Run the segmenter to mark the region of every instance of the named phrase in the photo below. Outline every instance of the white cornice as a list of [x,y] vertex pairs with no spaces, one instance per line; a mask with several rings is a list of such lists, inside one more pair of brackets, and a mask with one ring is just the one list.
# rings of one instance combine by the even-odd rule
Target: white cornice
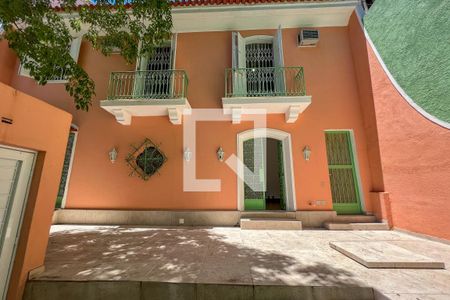
[[174,8],[172,13],[174,28],[174,32],[194,32],[217,31],[248,30],[278,28],[279,24],[283,28],[314,27],[325,27],[348,26],[348,21],[358,2],[359,1],[341,1],[339,2],[313,3],[292,3],[256,5],[244,5]]
[[[344,1],[306,3],[302,2],[292,3],[261,4],[243,5],[225,5],[207,6],[175,7],[172,9],[173,27],[173,31],[178,33],[195,32],[225,31],[240,30],[275,29],[281,25],[282,28],[319,27],[336,27],[347,26],[350,17],[359,2],[356,0],[342,0]],[[77,15],[77,13],[69,14],[65,13],[61,13],[62,16],[68,19]],[[82,34],[88,30],[82,25],[82,31],[78,35]]]

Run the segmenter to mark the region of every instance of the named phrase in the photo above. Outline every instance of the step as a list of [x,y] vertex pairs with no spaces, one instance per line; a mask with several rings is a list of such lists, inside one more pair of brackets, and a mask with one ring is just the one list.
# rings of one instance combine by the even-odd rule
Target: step
[[413,269],[445,269],[445,263],[442,261],[430,258],[418,253],[408,250],[386,241],[366,241],[362,242],[358,241],[343,241],[339,242],[330,242],[330,247],[338,251],[368,268]]
[[333,220],[333,222],[340,223],[373,223],[377,221],[376,217],[372,215],[337,215]]
[[297,220],[292,219],[280,218],[240,218],[240,228],[246,230],[246,229],[261,230],[302,230],[302,222]]
[[326,222],[325,224],[324,222],[324,227],[329,230],[389,230],[389,228],[388,224],[384,223],[353,223],[333,222]]
[[161,299],[167,300],[192,299],[208,300],[213,299],[246,299],[250,300],[273,299],[310,299],[314,300],[325,299],[368,300],[375,300],[373,288],[369,287],[339,284],[339,286],[313,285],[292,286],[276,284],[270,285],[242,283],[236,284],[231,282],[221,283],[202,283],[135,281],[28,281],[23,300],[50,300],[54,299],[75,300],[81,299],[85,300],[112,299],[140,300]]
[[240,214],[242,219],[243,218],[258,218],[264,219],[262,218],[277,219],[295,219],[295,212],[277,211],[242,211]]

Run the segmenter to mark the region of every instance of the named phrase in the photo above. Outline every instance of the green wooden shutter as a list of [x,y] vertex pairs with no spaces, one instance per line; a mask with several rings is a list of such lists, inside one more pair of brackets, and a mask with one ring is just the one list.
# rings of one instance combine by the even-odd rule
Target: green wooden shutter
[[354,158],[353,156],[352,143],[349,131],[326,131],[326,142],[328,165],[333,204],[333,208],[339,213],[347,214],[357,213],[361,213],[360,199]]

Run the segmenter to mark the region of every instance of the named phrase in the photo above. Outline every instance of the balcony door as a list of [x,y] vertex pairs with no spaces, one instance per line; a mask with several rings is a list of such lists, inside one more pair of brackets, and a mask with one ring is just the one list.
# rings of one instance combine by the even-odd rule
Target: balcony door
[[141,58],[137,65],[137,69],[134,90],[134,94],[135,98],[156,99],[167,99],[171,98],[174,78],[173,79],[174,59],[176,37],[175,35],[172,41],[160,46],[156,47],[151,55],[148,57]]
[[254,97],[283,95],[285,88],[285,81],[282,44],[282,32],[280,27],[275,36],[257,35],[244,38],[237,32],[233,32],[232,50],[233,78],[233,91],[232,93],[234,97]]

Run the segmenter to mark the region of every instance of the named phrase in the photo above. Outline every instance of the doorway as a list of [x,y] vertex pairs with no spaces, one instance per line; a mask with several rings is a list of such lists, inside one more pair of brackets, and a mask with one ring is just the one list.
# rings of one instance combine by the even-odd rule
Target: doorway
[[0,299],[6,299],[7,288],[15,256],[16,246],[16,242],[19,235],[22,222],[23,213],[25,206],[35,158],[35,153],[13,149],[12,148],[0,147],[0,271]]
[[355,159],[353,139],[350,131],[346,130],[340,130],[332,131],[330,130],[325,132],[326,147],[330,182],[332,195],[333,209],[339,214],[358,214],[362,212],[361,203],[361,196],[356,159]]
[[238,134],[238,156],[246,167],[248,171],[244,171],[244,168],[238,170],[238,204],[239,210],[252,211],[277,211],[282,210],[291,211],[295,211],[295,197],[290,134],[279,130],[263,128],[251,130]]

